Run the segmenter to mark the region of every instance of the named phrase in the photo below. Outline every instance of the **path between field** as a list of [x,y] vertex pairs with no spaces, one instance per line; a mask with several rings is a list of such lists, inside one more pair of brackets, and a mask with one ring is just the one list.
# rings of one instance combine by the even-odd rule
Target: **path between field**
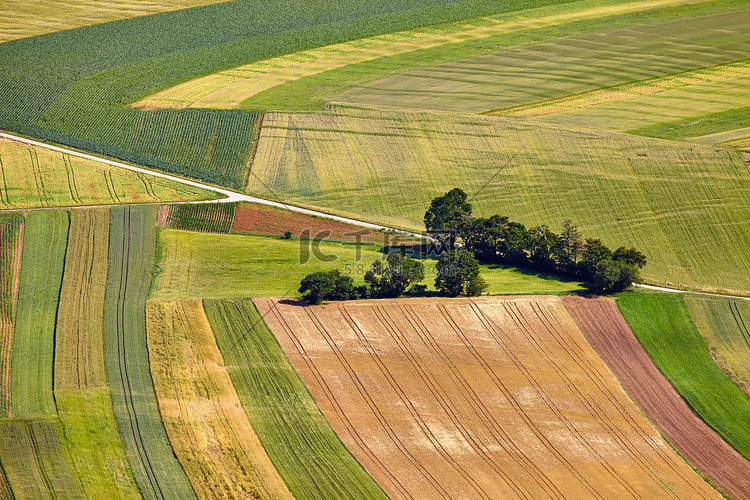
[[702,292],[696,292],[688,290],[675,289],[675,288],[662,287],[638,283],[633,283],[633,286],[646,289],[665,292],[680,293],[690,293],[700,295],[705,295],[715,297],[724,297],[728,298],[746,300],[750,300],[750,297],[745,297],[741,296],[718,294],[714,293]]
[[[376,231],[392,231],[412,237],[430,239],[424,235],[375,224],[359,220],[334,215],[323,212],[308,209],[284,203],[251,196],[226,189],[153,170],[143,168],[77,151],[32,140],[3,132],[0,132],[0,137],[30,145],[46,148],[55,151],[125,169],[164,179],[202,189],[223,195],[225,197],[216,200],[185,202],[187,203],[216,203],[247,202],[276,207],[316,217],[322,217],[336,221]],[[57,209],[66,207],[54,207]]]

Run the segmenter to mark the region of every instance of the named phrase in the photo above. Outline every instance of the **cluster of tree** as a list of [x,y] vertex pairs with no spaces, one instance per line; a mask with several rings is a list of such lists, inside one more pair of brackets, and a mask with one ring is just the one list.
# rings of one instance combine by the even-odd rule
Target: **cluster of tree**
[[[365,285],[355,286],[352,277],[344,274],[337,270],[311,273],[304,278],[298,290],[309,303],[318,304],[325,300],[348,300],[362,298],[394,298],[406,294],[413,296],[424,296],[427,292],[427,286],[421,283],[425,277],[425,268],[421,261],[405,257],[401,252],[391,252],[384,260],[378,260],[372,263],[369,270],[364,274]],[[460,249],[442,254],[436,265],[435,289],[446,295],[455,296],[462,294],[470,296],[480,295],[488,286],[479,275],[479,263],[470,252]]]
[[600,293],[620,292],[638,279],[638,271],[646,265],[646,257],[634,248],[621,247],[613,252],[599,239],[589,238],[584,240],[577,227],[569,220],[565,221],[559,234],[554,233],[548,226],[542,225],[527,229],[523,224],[512,221],[507,217],[496,215],[486,218],[473,217],[471,204],[462,189],[455,188],[444,195],[434,198],[424,217],[426,229],[449,249],[455,248],[458,239],[462,240],[464,248],[484,261],[518,265],[583,279],[591,283],[591,290]]

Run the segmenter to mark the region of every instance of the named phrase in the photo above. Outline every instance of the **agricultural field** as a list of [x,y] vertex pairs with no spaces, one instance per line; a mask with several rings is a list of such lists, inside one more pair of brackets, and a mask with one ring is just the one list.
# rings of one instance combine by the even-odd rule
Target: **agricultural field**
[[738,10],[655,24],[643,25],[580,37],[558,39],[547,43],[522,47],[415,70],[365,84],[329,97],[329,101],[363,105],[468,112],[484,112],[592,90],[604,87],[730,62],[750,56],[750,45],[742,35],[750,24],[750,10]]
[[55,330],[59,296],[68,239],[69,216],[67,211],[35,211],[29,213],[25,219],[23,250],[13,346],[13,356],[11,366],[12,410],[16,418],[45,418],[56,414],[53,392],[53,375],[55,340]]
[[55,397],[63,446],[70,458],[71,468],[80,481],[86,498],[131,499],[138,499],[142,498],[134,479],[119,433],[113,410],[109,388],[103,387],[80,390],[55,390]]
[[183,204],[165,205],[161,207],[158,218],[158,226],[163,227],[184,230],[228,234],[232,228],[236,205],[235,203],[214,203],[210,204]]
[[639,342],[612,299],[585,299],[577,297],[563,297],[563,303],[593,348],[612,371],[637,406],[666,439],[690,463],[733,498],[750,498],[750,463],[701,420],[659,370]]
[[246,414],[274,465],[295,498],[326,499],[386,499],[386,495],[344,446],[312,398],[308,389],[266,325],[251,300],[204,300],[204,308],[228,371]]
[[[267,297],[299,297],[300,281],[307,273],[337,269],[353,277],[356,284],[364,284],[363,277],[373,261],[383,259],[382,246],[365,244],[359,246],[344,242],[315,242],[307,240],[287,240],[276,237],[237,235],[218,235],[161,229],[159,235],[158,270],[150,297],[159,300],[181,299],[195,297],[214,298]],[[525,270],[482,264],[482,277],[490,284],[489,292],[494,294],[541,293],[569,293],[583,290],[581,283],[574,281],[561,281],[556,277]],[[425,284],[433,291],[436,260],[425,260]]]
[[727,377],[711,357],[705,343],[691,319],[682,297],[675,294],[631,294],[618,297],[617,304],[625,319],[654,363],[696,413],[746,459],[750,459],[750,398]]
[[739,153],[614,133],[574,130],[510,119],[347,108],[335,108],[323,113],[267,114],[247,189],[250,194],[262,196],[271,190],[291,202],[317,207],[334,213],[419,230],[431,199],[457,186],[470,195],[476,216],[488,216],[498,212],[529,226],[546,224],[555,230],[567,219],[572,219],[586,236],[601,238],[609,247],[633,246],[644,252],[649,260],[642,277],[653,284],[746,294],[750,293],[750,263],[745,257],[750,234],[747,201],[750,197],[750,177]]
[[255,299],[258,309],[343,441],[391,498],[544,498],[548,497],[605,498],[633,496],[643,498],[720,498],[717,494],[674,453],[636,409],[610,372],[589,346],[558,298],[510,298],[361,301],[310,307],[298,302]]
[[747,301],[691,295],[686,295],[684,301],[690,316],[698,331],[708,344],[711,350],[711,354],[740,387],[750,396],[750,305]]
[[12,417],[11,396],[11,368],[16,306],[19,285],[24,228],[23,218],[17,214],[0,214],[0,418]]
[[149,366],[145,314],[145,304],[149,291],[155,259],[157,206],[146,207],[118,207],[111,210],[109,245],[109,266],[107,278],[104,313],[104,359],[107,381],[111,389],[113,408],[122,441],[137,484],[144,498],[196,498],[192,488],[170,445],[159,413]]
[[268,457],[244,412],[214,338],[200,299],[148,303],[146,315],[150,364],[160,411],[171,445],[187,474],[199,498],[260,498],[289,499],[293,498]]
[[43,0],[31,4],[18,0],[5,0],[0,8],[0,43],[16,39],[30,37],[73,28],[162,12],[218,3],[217,0],[172,0],[156,2],[144,2],[134,3],[129,0],[109,0],[92,3],[81,1]]
[[74,390],[106,386],[103,350],[103,315],[108,268],[110,215],[108,208],[78,209],[70,211],[70,225],[64,271],[59,295],[57,319],[55,334],[55,390],[65,389]]
[[80,481],[73,473],[68,459],[63,448],[60,437],[61,431],[57,422],[48,420],[31,421],[15,419],[0,421],[0,460],[14,498],[19,499],[61,498],[72,499],[81,499],[85,498]]
[[89,205],[155,202],[169,200],[182,201],[203,200],[215,198],[212,193],[199,189],[139,173],[121,169],[90,160],[6,139],[0,137],[0,208],[5,209]]

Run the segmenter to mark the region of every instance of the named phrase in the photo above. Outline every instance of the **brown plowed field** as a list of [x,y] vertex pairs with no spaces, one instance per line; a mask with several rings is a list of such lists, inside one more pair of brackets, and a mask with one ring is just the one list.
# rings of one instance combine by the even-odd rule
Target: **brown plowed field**
[[617,377],[629,395],[646,416],[680,453],[692,464],[735,500],[750,499],[750,463],[732,448],[716,433],[697,417],[668,381],[659,371],[638,341],[612,299],[586,299],[578,297],[566,297],[562,299],[570,313],[592,346]]
[[255,300],[262,314],[342,440],[392,498],[522,498],[526,499],[641,498],[719,498],[718,494],[705,483],[668,446],[627,397],[617,381],[587,343],[559,299],[538,297],[488,298],[475,299],[430,299],[358,301],[311,307],[295,301]]

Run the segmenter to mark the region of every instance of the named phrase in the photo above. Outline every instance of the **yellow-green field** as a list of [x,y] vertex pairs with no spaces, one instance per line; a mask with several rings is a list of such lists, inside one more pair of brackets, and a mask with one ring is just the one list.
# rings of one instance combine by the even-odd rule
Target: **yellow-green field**
[[6,41],[89,25],[186,8],[217,3],[221,0],[142,0],[135,2],[128,0],[99,0],[95,2],[80,0],[43,0],[32,2],[21,0],[4,0],[0,5],[0,43]]
[[344,67],[387,57],[464,42],[468,40],[480,40],[505,34],[587,20],[677,6],[697,2],[689,0],[648,0],[644,1],[590,6],[583,2],[542,15],[535,8],[520,14],[488,16],[412,30],[403,31],[326,46],[259,61],[195,79],[161,91],[135,103],[134,106],[153,108],[163,107],[174,108],[196,107],[201,108],[237,108],[244,101],[262,92],[283,84]]
[[209,192],[163,179],[122,169],[86,159],[6,139],[0,137],[0,209],[116,204],[127,203],[153,203],[163,201],[185,201],[211,199],[215,197]]
[[586,237],[602,238],[609,247],[634,246],[646,254],[649,262],[642,275],[648,282],[698,288],[750,293],[750,264],[745,255],[750,236],[750,175],[739,154],[731,151],[614,133],[568,130],[524,120],[438,114],[340,108],[323,113],[267,114],[247,189],[252,195],[269,196],[269,189],[284,200],[409,229],[421,230],[423,215],[431,199],[455,187],[463,188],[471,198],[477,216],[499,213],[530,226],[546,223],[556,231],[568,217],[578,224]]

